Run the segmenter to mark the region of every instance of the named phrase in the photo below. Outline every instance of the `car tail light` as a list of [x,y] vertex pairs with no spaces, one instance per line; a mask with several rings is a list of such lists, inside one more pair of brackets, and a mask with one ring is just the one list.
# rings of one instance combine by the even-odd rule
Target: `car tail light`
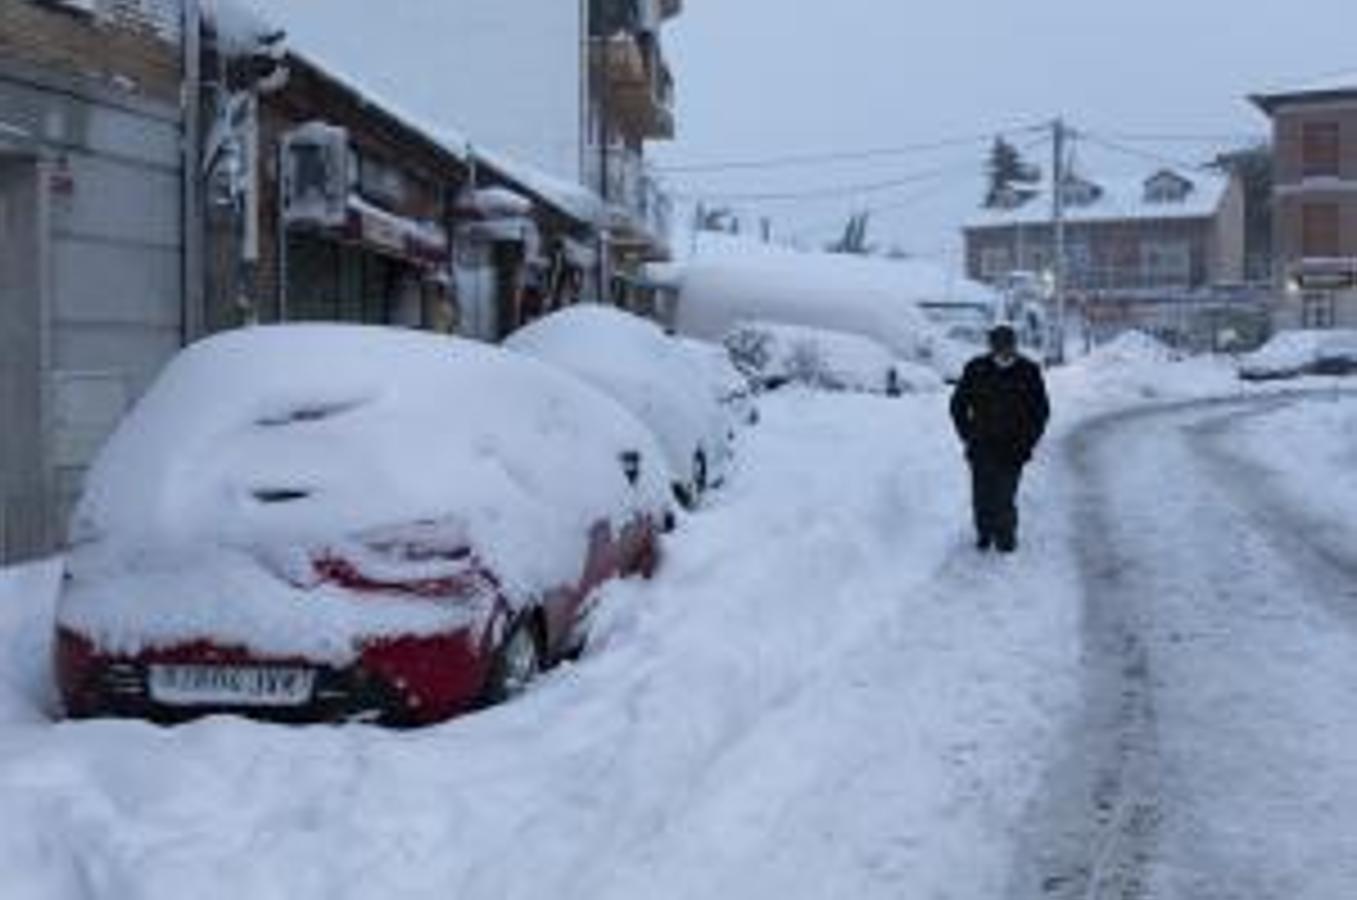
[[311,569],[319,581],[360,593],[392,594],[433,599],[463,600],[499,587],[493,577],[469,547],[462,530],[448,523],[431,522],[361,534],[352,539],[339,542],[311,555]]

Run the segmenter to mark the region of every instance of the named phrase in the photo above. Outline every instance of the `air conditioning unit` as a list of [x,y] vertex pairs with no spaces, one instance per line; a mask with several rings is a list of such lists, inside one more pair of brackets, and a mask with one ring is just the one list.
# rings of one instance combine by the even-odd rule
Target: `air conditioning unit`
[[341,227],[347,222],[349,198],[356,177],[347,129],[313,121],[297,128],[284,136],[282,156],[282,192],[283,214],[286,222],[310,224],[325,227]]

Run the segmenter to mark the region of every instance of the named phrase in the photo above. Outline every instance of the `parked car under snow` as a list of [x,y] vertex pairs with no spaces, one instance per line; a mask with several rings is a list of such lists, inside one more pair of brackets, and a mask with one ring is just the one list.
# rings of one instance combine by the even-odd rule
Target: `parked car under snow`
[[673,339],[652,322],[616,308],[597,304],[585,304],[562,309],[519,329],[504,342],[508,348],[562,368],[615,399],[651,428],[664,450],[674,479],[674,492],[687,507],[696,504],[707,489],[721,484],[731,449],[727,418],[711,389],[708,373]]
[[1244,380],[1265,380],[1291,378],[1306,375],[1328,375],[1332,376],[1357,375],[1357,329],[1332,329],[1328,330],[1300,330],[1280,332],[1257,350],[1242,357],[1239,362],[1238,375]]
[[350,326],[283,326],[242,330],[209,339],[182,352],[119,428],[96,461],[75,515],[57,615],[56,671],[70,716],[132,716],[170,722],[223,711],[286,721],[368,719],[399,725],[434,722],[517,692],[539,669],[580,646],[582,618],[599,584],[614,577],[652,572],[658,558],[657,528],[669,514],[668,471],[650,432],[616,404],[550,368],[495,348],[421,333]]
[[742,373],[735,367],[727,351],[723,345],[695,338],[675,337],[678,346],[689,355],[706,378],[710,391],[725,412],[732,426],[752,425],[758,423],[759,415],[754,390]]
[[791,383],[822,390],[876,393],[894,396],[905,393],[939,388],[943,382],[931,368],[897,359],[885,346],[861,335],[771,322],[746,322],[738,325],[725,336],[724,343],[735,367],[759,390],[773,390]]

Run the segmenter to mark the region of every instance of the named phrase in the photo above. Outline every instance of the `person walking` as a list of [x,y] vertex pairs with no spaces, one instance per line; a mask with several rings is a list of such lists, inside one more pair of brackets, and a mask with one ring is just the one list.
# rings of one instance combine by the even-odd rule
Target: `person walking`
[[1000,325],[988,332],[989,352],[970,361],[952,395],[949,409],[958,435],[963,443],[972,474],[973,510],[978,549],[1013,553],[1017,547],[1018,518],[1016,496],[1023,469],[1043,435],[1049,416],[1049,402],[1040,366],[1017,353],[1016,333],[1010,326]]

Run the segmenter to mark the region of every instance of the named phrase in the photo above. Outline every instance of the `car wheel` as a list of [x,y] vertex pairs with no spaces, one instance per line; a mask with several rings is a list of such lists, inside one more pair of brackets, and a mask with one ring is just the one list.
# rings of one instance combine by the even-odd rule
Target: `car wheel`
[[543,664],[540,641],[531,615],[524,615],[519,618],[496,653],[485,694],[488,703],[503,702],[522,694],[543,669]]

